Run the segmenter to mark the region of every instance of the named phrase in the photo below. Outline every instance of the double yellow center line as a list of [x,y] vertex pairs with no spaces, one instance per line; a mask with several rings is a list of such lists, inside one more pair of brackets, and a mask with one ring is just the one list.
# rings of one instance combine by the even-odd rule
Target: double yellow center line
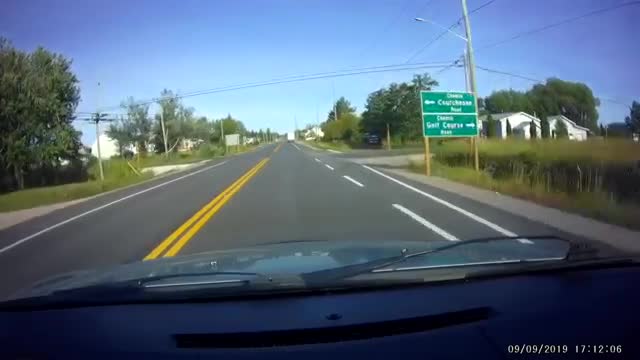
[[158,258],[164,253],[163,257],[171,257],[177,254],[186,244],[233,196],[236,193],[254,176],[264,167],[270,158],[265,158],[253,167],[197,212],[163,241],[146,256],[143,260],[150,260]]

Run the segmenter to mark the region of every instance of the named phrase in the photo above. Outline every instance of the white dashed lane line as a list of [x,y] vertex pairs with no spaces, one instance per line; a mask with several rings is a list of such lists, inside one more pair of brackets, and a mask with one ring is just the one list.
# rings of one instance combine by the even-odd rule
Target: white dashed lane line
[[318,158],[314,158],[315,161],[319,163],[321,163],[321,162]]
[[430,222],[408,209],[398,204],[391,205],[398,210],[412,218],[414,220],[441,236],[447,240],[452,241],[459,241],[459,239],[454,236],[441,228]]
[[[444,200],[405,183],[366,165],[363,165],[363,167],[404,187],[426,197],[466,216],[477,222],[478,222],[508,237],[517,237],[518,235],[498,225],[472,213],[455,205]],[[523,238],[518,239],[518,241],[524,244],[533,244],[533,241]]]
[[333,170],[335,169],[331,166],[327,164],[323,164],[326,165],[324,166],[331,170]]
[[361,183],[348,176],[344,175],[343,176],[343,177],[356,185],[360,187],[364,187],[365,186]]

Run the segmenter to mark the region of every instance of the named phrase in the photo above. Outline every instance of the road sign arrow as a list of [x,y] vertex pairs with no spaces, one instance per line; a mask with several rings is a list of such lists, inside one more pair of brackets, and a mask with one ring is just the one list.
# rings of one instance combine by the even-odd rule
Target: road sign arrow
[[432,100],[425,100],[425,104],[428,105],[435,104],[436,102]]
[[466,124],[465,125],[465,126],[473,128],[475,127],[475,124],[473,123],[468,123]]

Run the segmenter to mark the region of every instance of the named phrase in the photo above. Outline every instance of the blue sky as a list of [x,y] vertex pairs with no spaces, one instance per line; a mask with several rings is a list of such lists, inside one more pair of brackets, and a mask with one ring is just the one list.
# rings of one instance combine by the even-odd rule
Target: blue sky
[[[402,63],[440,32],[435,26],[413,21],[413,17],[424,17],[449,27],[461,15],[461,6],[458,0],[253,0],[128,1],[40,0],[5,0],[0,18],[0,35],[7,37],[19,48],[29,51],[40,45],[73,59],[73,68],[80,81],[82,99],[77,111],[95,111],[96,107],[114,107],[127,97],[147,99],[157,96],[163,88],[184,92],[271,79],[283,76],[370,66]],[[587,83],[598,97],[629,103],[634,99],[640,100],[640,73],[637,67],[640,49],[636,46],[640,33],[636,20],[640,17],[640,6],[632,6],[588,18],[487,49],[482,46],[525,31],[593,10],[625,2],[621,0],[498,0],[471,16],[477,65],[539,79],[554,77]],[[253,129],[269,127],[281,132],[293,129],[295,118],[299,126],[324,120],[334,96],[345,96],[361,111],[369,93],[393,82],[409,80],[415,70],[308,81],[187,98],[183,101],[196,109],[197,114],[216,118],[230,113]],[[448,34],[416,57],[415,62],[451,62],[462,54],[464,42]],[[484,96],[497,89],[511,88],[523,90],[533,85],[530,81],[479,71],[477,77],[479,95]],[[444,90],[464,90],[464,75],[460,68],[452,68],[436,75],[429,69]],[[622,105],[602,100],[600,119],[605,122],[622,121],[629,111]],[[94,140],[90,125],[79,123],[85,144]],[[469,9],[473,9],[488,0],[468,0]]]

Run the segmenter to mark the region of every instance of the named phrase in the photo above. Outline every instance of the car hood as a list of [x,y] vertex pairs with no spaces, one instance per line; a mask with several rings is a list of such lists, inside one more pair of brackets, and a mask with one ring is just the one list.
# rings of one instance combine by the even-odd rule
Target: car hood
[[60,290],[167,275],[196,274],[215,272],[248,272],[273,275],[295,275],[373,261],[379,259],[401,255],[403,251],[422,251],[444,245],[446,241],[413,242],[399,241],[381,242],[377,241],[291,241],[235,249],[215,251],[135,262],[108,267],[60,274],[43,280],[12,295],[11,299],[46,295]]

